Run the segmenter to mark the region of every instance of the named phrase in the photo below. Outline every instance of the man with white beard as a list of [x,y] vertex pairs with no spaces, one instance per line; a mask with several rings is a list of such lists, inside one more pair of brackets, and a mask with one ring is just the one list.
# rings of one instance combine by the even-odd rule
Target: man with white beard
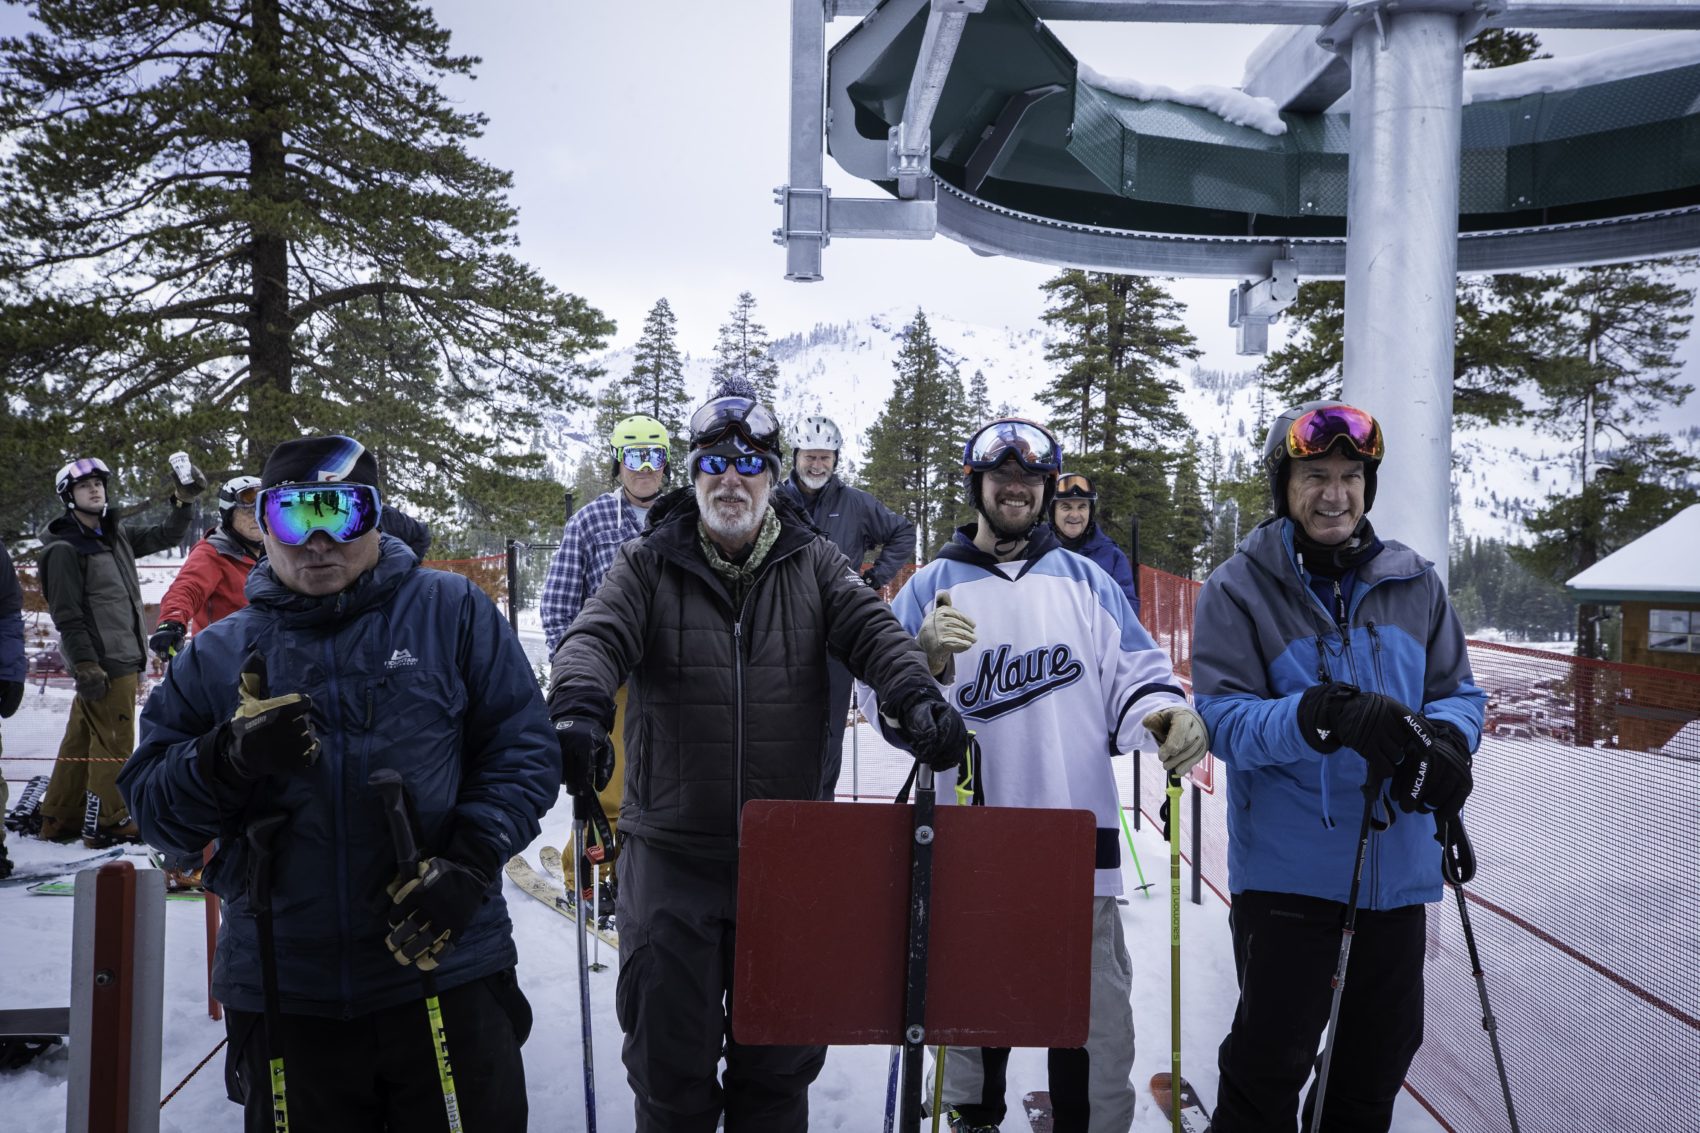
[[[805,418],[793,440],[791,476],[777,491],[790,497],[843,553],[867,585],[878,591],[892,581],[902,566],[912,559],[916,540],[914,523],[888,509],[870,493],[844,483],[837,473],[843,437],[836,423],[823,415]],[[839,709],[832,718],[822,774],[822,799],[832,800],[838,780],[852,679],[846,667],[833,661],[829,666],[831,703]],[[865,560],[872,563],[865,571],[861,569]]]
[[825,1063],[824,1047],[744,1046],[730,1030],[727,1015],[736,924],[738,829],[748,799],[817,799],[830,716],[845,706],[828,702],[829,657],[875,688],[915,757],[942,771],[957,765],[969,742],[961,719],[944,701],[911,634],[786,497],[772,491],[779,470],[779,426],[768,408],[751,397],[734,394],[710,399],[691,420],[690,484],[657,500],[642,538],[623,544],[602,586],[591,596],[554,653],[550,700],[568,789],[578,797],[601,789],[613,769],[607,730],[613,722],[615,690],[627,683],[627,778],[621,811],[617,906],[621,956],[616,1001],[639,1132],[712,1130],[722,1112],[728,1129],[807,1130],[807,1089]]

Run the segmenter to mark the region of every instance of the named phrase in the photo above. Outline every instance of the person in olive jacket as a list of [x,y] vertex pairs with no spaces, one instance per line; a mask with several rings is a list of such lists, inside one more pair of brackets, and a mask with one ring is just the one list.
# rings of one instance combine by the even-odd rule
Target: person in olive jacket
[[727,1129],[805,1130],[808,1122],[808,1088],[825,1062],[824,1047],[745,1046],[729,1030],[727,1015],[736,924],[738,832],[743,804],[752,799],[817,800],[831,714],[845,708],[828,700],[830,657],[876,688],[918,759],[944,769],[959,762],[969,739],[958,714],[945,703],[913,638],[833,546],[773,486],[779,474],[778,426],[769,408],[749,397],[728,394],[708,401],[691,419],[690,483],[657,501],[643,536],[627,543],[554,652],[550,702],[569,790],[577,797],[596,790],[613,770],[605,731],[613,724],[615,690],[628,683],[626,784],[621,814],[617,907],[621,958],[615,997],[639,1131],[711,1130],[723,1110]]
[[[162,523],[142,530],[118,520],[108,510],[110,470],[98,457],[67,462],[56,475],[55,489],[67,509],[43,532],[38,574],[64,659],[74,677],[76,690],[66,730],[42,805],[41,839],[67,842],[82,833],[90,849],[137,838],[137,830],[114,783],[134,744],[138,676],[147,665],[147,634],[135,558],[176,546],[187,529],[192,513],[189,501],[206,489],[206,477],[193,468],[189,483],[172,476],[172,510]],[[85,791],[99,797],[97,828],[85,829]]]

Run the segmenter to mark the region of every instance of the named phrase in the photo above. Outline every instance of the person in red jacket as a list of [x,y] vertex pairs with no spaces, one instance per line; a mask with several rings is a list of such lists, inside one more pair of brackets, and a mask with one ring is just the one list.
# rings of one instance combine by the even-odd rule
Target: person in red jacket
[[253,506],[261,484],[258,478],[245,475],[226,480],[218,495],[220,522],[191,551],[161,601],[158,626],[148,641],[150,650],[168,664],[192,627],[195,632],[247,605],[244,589],[248,575],[263,552]]

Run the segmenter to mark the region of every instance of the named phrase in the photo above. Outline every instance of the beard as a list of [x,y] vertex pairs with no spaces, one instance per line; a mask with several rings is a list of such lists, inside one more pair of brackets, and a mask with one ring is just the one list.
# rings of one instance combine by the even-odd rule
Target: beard
[[755,539],[765,515],[768,492],[766,473],[761,478],[735,486],[729,486],[714,478],[699,476],[693,488],[703,523],[718,542],[730,547],[741,546]]
[[1013,523],[1007,522],[1002,518],[1002,509],[994,495],[992,506],[982,515],[989,529],[999,542],[1006,542],[1026,538],[1039,518],[1039,499],[1032,498],[1023,512],[1023,517]]
[[832,472],[827,472],[816,475],[799,470],[798,475],[799,480],[812,492],[819,492],[831,478]]

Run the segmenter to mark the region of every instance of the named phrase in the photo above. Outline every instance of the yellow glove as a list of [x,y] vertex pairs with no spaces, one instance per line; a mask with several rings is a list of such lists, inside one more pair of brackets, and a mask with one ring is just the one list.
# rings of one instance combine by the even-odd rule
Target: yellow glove
[[1143,724],[1159,745],[1158,755],[1167,774],[1179,777],[1204,757],[1208,748],[1208,735],[1203,721],[1194,710],[1185,705],[1172,705],[1155,710],[1144,717]]
[[944,673],[955,654],[966,650],[976,642],[975,623],[971,617],[952,607],[948,590],[937,593],[934,607],[925,617],[917,634],[917,641],[926,654],[931,672],[936,676]]

